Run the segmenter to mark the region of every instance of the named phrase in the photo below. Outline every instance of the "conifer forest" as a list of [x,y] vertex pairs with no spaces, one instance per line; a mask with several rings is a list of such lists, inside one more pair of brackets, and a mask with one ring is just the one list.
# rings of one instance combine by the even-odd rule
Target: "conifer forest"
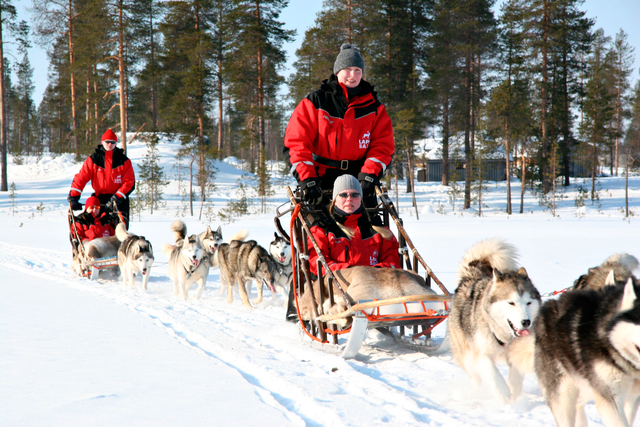
[[[1,191],[8,191],[7,154],[17,163],[22,157],[73,153],[79,161],[92,152],[107,127],[118,134],[119,146],[127,150],[127,132],[160,132],[180,135],[186,154],[204,171],[212,160],[234,156],[245,161],[252,172],[261,173],[267,160],[282,160],[283,135],[293,107],[332,73],[334,61],[342,43],[350,43],[360,51],[366,63],[365,79],[374,85],[393,122],[396,151],[385,179],[402,178],[426,162],[417,142],[431,136],[440,140],[443,186],[457,181],[463,189],[465,209],[472,203],[472,185],[482,176],[480,164],[489,152],[502,151],[507,181],[516,178],[533,190],[548,194],[582,176],[595,180],[600,174],[621,175],[640,166],[640,85],[633,64],[636,52],[624,30],[608,35],[586,16],[582,0],[491,0],[324,0],[313,25],[300,35],[279,19],[288,0],[32,0],[25,17],[17,12],[16,0],[0,0],[0,107]],[[33,67],[27,49],[34,44],[48,50],[48,86],[39,105],[34,99]],[[286,53],[282,45],[296,38],[302,39],[291,74],[285,79]],[[199,185],[205,186],[206,174],[200,174]],[[511,211],[510,192],[506,210]]]

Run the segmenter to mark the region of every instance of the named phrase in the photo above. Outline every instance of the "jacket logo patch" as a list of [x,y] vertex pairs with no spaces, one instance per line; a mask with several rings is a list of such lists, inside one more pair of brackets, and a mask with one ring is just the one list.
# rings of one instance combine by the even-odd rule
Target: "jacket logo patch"
[[329,121],[330,125],[331,124],[335,123],[326,115],[324,115],[323,118]]
[[122,183],[122,179],[121,175],[119,175],[114,178],[114,183],[120,184]]
[[359,148],[362,149],[367,149],[370,143],[370,131],[369,131],[365,133],[364,133],[362,137],[359,141]]
[[377,264],[378,262],[378,258],[379,254],[378,251],[374,251],[372,255],[370,257],[370,265],[373,266]]

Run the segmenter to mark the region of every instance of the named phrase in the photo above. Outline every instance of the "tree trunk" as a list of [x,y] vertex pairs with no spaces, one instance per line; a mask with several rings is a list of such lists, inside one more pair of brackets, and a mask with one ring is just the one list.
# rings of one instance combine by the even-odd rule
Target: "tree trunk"
[[471,128],[470,123],[471,113],[471,78],[472,80],[471,52],[466,52],[465,65],[465,108],[464,114],[465,120],[465,137],[464,141],[465,153],[465,178],[464,201],[463,209],[468,209],[471,205],[471,189],[472,167],[472,153],[470,136]]
[[542,159],[542,176],[543,192],[548,192],[550,188],[549,165],[549,148],[548,139],[547,116],[547,96],[548,74],[548,49],[550,25],[550,9],[549,0],[543,0],[543,21],[542,44],[542,55],[541,72],[542,76],[541,97],[541,133],[542,145],[541,149]]
[[2,10],[0,7],[0,122],[0,156],[1,164],[0,191],[8,191],[7,158],[7,145],[6,122],[6,100],[5,75],[3,42],[4,44],[2,29]]
[[77,114],[77,97],[76,93],[75,70],[74,71],[75,63],[74,43],[73,36],[73,22],[72,0],[68,0],[68,37],[70,61],[70,75],[71,95],[72,117],[72,129],[74,145],[74,150],[76,158],[79,158],[80,151],[79,150],[79,145],[77,132],[79,127]]
[[506,174],[507,196],[507,206],[506,213],[511,216],[512,213],[511,191],[510,172],[510,162],[509,158],[510,150],[510,136],[508,124],[505,124],[505,131],[506,139],[505,137],[506,167]]
[[446,94],[443,99],[443,113],[442,142],[442,185],[449,185],[449,100]]
[[520,206],[520,213],[523,214],[524,198],[525,191],[526,187],[526,168],[525,147],[522,143],[521,160],[521,183]]
[[118,35],[119,49],[118,58],[119,80],[120,114],[121,146],[126,155],[127,149],[126,133],[128,128],[126,84],[126,67],[124,55],[124,34],[123,11],[123,0],[119,0],[118,3],[119,25]]

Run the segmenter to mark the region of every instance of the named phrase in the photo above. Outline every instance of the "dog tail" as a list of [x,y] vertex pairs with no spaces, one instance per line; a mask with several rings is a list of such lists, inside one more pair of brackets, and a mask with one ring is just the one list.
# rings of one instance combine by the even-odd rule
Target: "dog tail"
[[488,239],[479,242],[469,249],[464,255],[458,271],[458,283],[462,276],[467,274],[472,270],[479,270],[486,275],[493,275],[493,268],[502,272],[518,270],[518,266],[515,260],[519,257],[516,248],[512,245],[500,239]]
[[125,225],[121,222],[116,226],[116,236],[120,242],[124,241],[128,237],[131,235],[126,229]]
[[171,230],[174,234],[174,238],[176,242],[180,240],[185,238],[187,234],[187,227],[185,223],[181,220],[177,219],[172,222],[171,226]]
[[164,243],[162,247],[162,252],[166,255],[164,256],[170,257],[171,254],[173,250],[174,246],[170,244],[166,243]]
[[506,348],[506,355],[509,367],[517,371],[522,375],[534,372],[535,335],[530,334],[525,336],[514,339],[510,342]]
[[245,241],[249,234],[249,231],[246,229],[242,229],[235,233],[228,242],[229,243],[232,241],[236,240],[241,241]]
[[638,260],[635,256],[625,253],[618,253],[611,256],[604,261],[603,266],[614,266],[619,265],[626,268],[631,272],[639,268],[639,264]]

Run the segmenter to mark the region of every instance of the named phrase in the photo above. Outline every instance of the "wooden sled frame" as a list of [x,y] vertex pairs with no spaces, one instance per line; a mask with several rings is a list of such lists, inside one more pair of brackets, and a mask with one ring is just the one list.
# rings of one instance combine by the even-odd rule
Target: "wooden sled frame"
[[[117,257],[100,258],[89,261],[86,259],[88,258],[81,240],[78,235],[76,227],[76,219],[71,208],[69,208],[68,215],[68,223],[72,239],[71,244],[75,257],[76,251],[81,258],[82,256],[84,268],[81,275],[83,277],[87,277],[93,281],[97,280],[100,270],[106,268],[111,268],[119,265]],[[117,211],[118,217],[124,222],[122,217],[119,211]]]
[[[348,341],[341,356],[349,359],[356,356],[362,343],[367,329],[377,329],[383,333],[391,336],[398,342],[428,352],[435,352],[442,342],[436,344],[431,338],[431,331],[447,318],[451,295],[444,285],[438,279],[420,255],[404,229],[402,223],[384,187],[376,187],[376,192],[381,202],[373,209],[368,209],[369,213],[383,214],[383,224],[388,227],[390,217],[397,226],[401,267],[417,272],[420,264],[426,271],[425,281],[430,288],[432,279],[437,283],[444,295],[415,295],[383,300],[359,301],[355,304],[351,304],[345,292],[346,287],[337,278],[329,268],[310,231],[311,215],[320,212],[311,209],[287,188],[290,204],[286,203],[276,209],[275,224],[281,234],[291,242],[293,268],[293,295],[295,299],[295,309],[300,320],[300,311],[298,299],[307,287],[311,287],[313,282],[309,267],[309,255],[308,241],[312,243],[319,257],[317,262],[318,282],[323,281],[323,265],[328,287],[329,295],[323,295],[323,287],[321,287],[319,301],[315,299],[315,292],[311,293],[313,297],[311,306],[312,320],[299,322],[305,334],[315,341],[327,343],[330,335],[333,344],[338,344],[338,335],[349,333]],[[327,298],[334,302],[333,283],[348,310],[338,314],[328,315],[322,312],[322,302]],[[353,317],[351,325],[343,330],[329,322],[341,318]],[[290,236],[282,227],[279,218],[291,212]],[[280,211],[285,204],[290,206],[287,210]],[[413,256],[413,264],[409,254],[410,250]],[[406,332],[409,327],[413,332]]]

